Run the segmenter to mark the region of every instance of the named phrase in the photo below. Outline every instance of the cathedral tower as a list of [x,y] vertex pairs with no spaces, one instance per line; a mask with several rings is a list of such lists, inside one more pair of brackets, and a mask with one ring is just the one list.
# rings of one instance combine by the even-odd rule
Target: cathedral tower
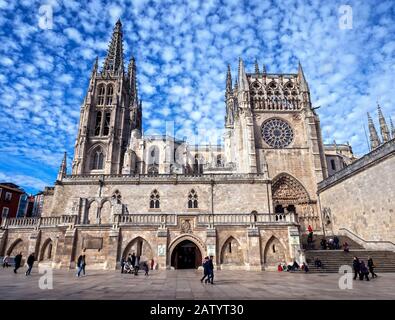
[[98,67],[98,58],[94,64],[90,79],[88,91],[81,108],[79,128],[75,146],[74,158],[72,166],[72,174],[121,174],[125,153],[130,142],[131,135],[133,130],[141,131],[141,105],[138,100],[135,59],[131,59],[127,74],[124,70],[123,39],[122,25],[119,19],[115,25],[105,60],[101,72]]

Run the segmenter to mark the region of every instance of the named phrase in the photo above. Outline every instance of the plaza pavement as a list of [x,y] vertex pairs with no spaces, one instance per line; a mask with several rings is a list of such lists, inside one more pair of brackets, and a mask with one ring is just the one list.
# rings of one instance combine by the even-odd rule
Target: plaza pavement
[[0,299],[92,299],[153,300],[184,299],[195,300],[268,299],[279,299],[283,300],[294,299],[395,299],[395,273],[380,274],[378,278],[368,282],[357,280],[353,282],[353,290],[340,290],[338,284],[340,274],[314,274],[278,272],[227,271],[215,271],[215,285],[200,283],[201,271],[189,270],[175,270],[151,271],[149,276],[145,277],[142,271],[138,276],[127,274],[122,274],[118,271],[109,271],[87,270],[86,277],[76,278],[74,270],[53,270],[53,290],[38,289],[39,278],[38,269],[34,268],[30,277],[24,276],[25,268],[21,268],[17,274],[13,273],[12,268],[0,268]]

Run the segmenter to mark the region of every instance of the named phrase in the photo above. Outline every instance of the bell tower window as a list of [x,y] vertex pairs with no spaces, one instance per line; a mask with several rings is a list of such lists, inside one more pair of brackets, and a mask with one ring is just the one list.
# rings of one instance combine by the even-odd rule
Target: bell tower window
[[98,111],[96,115],[95,130],[95,136],[99,136],[100,134],[101,129],[102,113],[101,111]]
[[113,87],[112,85],[108,85],[107,87],[106,102],[107,107],[108,105],[112,105],[113,97]]
[[100,85],[98,89],[98,97],[97,102],[98,100],[97,104],[100,105],[104,105],[105,92],[105,88],[104,85]]
[[92,164],[91,169],[94,170],[101,170],[103,169],[104,161],[104,154],[101,148],[102,147],[99,147],[95,149],[92,154]]
[[111,114],[110,112],[106,112],[105,115],[104,123],[103,134],[105,136],[107,136],[109,133],[110,124]]

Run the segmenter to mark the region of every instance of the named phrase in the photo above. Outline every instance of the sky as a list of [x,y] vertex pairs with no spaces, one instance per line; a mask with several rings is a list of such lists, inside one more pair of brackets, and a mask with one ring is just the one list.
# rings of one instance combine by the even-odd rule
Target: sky
[[92,67],[97,55],[102,66],[115,22],[120,18],[123,25],[125,62],[135,55],[137,67],[139,95],[143,102],[143,124],[145,133],[165,133],[165,121],[174,121],[178,137],[187,137],[198,130],[217,132],[223,129],[225,111],[224,94],[227,63],[231,65],[232,74],[236,75],[239,56],[243,58],[248,72],[253,72],[255,59],[271,73],[296,73],[300,61],[310,88],[313,107],[318,107],[324,143],[350,143],[358,156],[369,152],[365,133],[367,122],[366,112],[370,112],[377,127],[377,100],[389,123],[390,116],[395,123],[395,101],[392,97],[395,87],[395,1],[347,1],[348,8],[343,6],[345,1],[249,0],[163,1],[132,0],[107,2],[102,0],[82,1],[50,0],[46,1],[0,0],[0,181],[14,182],[32,194],[54,183],[64,150],[68,152],[68,167],[70,171],[81,105],[85,96]]

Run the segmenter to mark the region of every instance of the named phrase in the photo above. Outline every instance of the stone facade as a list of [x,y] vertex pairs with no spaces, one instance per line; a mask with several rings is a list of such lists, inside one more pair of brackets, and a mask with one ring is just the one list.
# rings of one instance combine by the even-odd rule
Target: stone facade
[[367,248],[375,248],[395,250],[395,223],[394,219],[395,201],[395,190],[394,186],[395,176],[395,138],[378,147],[352,164],[323,181],[319,185],[319,195],[323,216],[325,231],[330,234],[346,234]]
[[50,263],[56,267],[74,267],[77,258],[82,252],[87,255],[88,266],[92,268],[114,269],[131,251],[141,256],[142,261],[154,260],[159,268],[176,268],[197,267],[205,255],[214,255],[218,268],[255,269],[274,269],[278,264],[302,259],[299,240],[300,232],[304,232],[309,224],[318,232],[321,227],[316,184],[327,176],[326,165],[319,120],[311,105],[309,88],[301,66],[296,74],[269,74],[255,66],[255,73],[247,73],[240,58],[236,85],[228,68],[225,97],[226,107],[224,146],[195,146],[168,136],[142,136],[142,105],[137,93],[136,64],[132,57],[126,73],[123,66],[122,25],[117,21],[103,68],[99,70],[97,60],[94,65],[87,94],[82,105],[71,175],[67,175],[66,156],[62,161],[55,186],[45,191],[42,217],[27,219],[7,219],[2,223],[0,254],[22,251],[26,255],[34,250],[41,263]]

